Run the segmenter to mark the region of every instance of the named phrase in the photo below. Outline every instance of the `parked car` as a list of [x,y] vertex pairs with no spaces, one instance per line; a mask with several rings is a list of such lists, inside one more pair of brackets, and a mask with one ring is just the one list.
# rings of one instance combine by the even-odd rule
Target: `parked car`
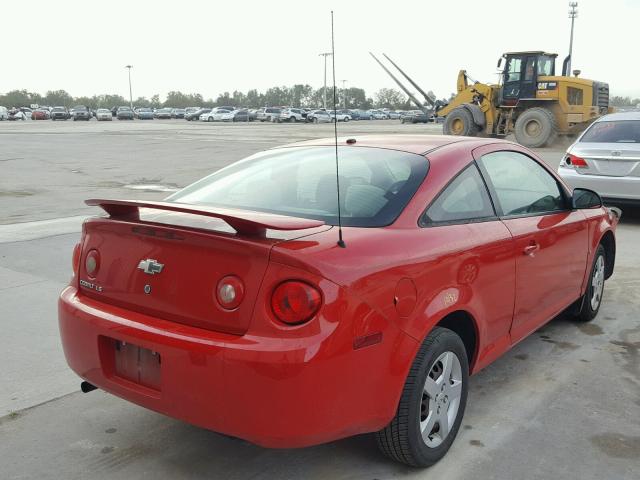
[[22,120],[23,121],[27,119],[27,117],[24,112],[20,109],[14,107],[10,110],[8,112],[7,120],[12,121]]
[[111,110],[104,108],[98,108],[96,112],[96,119],[99,121],[111,121],[113,120],[113,116]]
[[278,120],[284,122],[302,122],[306,121],[306,112],[299,108],[284,108],[280,113]]
[[332,119],[328,112],[324,110],[315,110],[308,113],[306,119],[308,122],[319,123],[327,123],[332,121]]
[[86,106],[82,105],[78,105],[73,107],[71,116],[72,116],[73,121],[80,120],[84,120],[88,121],[92,119],[92,114],[90,110]]
[[185,119],[187,115],[192,114],[202,109],[201,107],[188,107],[186,108],[185,109],[185,113],[184,117]]
[[50,112],[46,109],[40,109],[38,108],[32,112],[32,120],[49,120],[50,118]]
[[172,111],[172,118],[180,119],[184,119],[185,113],[185,109],[178,108],[174,108]]
[[0,106],[0,121],[8,120],[9,113],[7,108],[3,106]]
[[230,114],[232,111],[220,108],[216,108],[211,111],[200,116],[200,120],[209,122],[218,121],[222,121],[225,115]]
[[140,107],[134,110],[134,116],[140,120],[153,120],[154,118],[154,114],[152,109],[148,107]]
[[249,121],[252,121],[257,120],[257,113],[258,109],[249,109],[248,112],[249,117]]
[[257,110],[256,115],[256,119],[262,122],[268,121],[272,122],[278,119],[282,111],[280,108],[270,107],[264,107],[266,108],[261,108]]
[[388,119],[388,117],[386,113],[380,110],[371,110],[369,111],[373,120],[381,120]]
[[570,186],[593,189],[598,192],[608,203],[640,205],[640,112],[630,111],[610,114],[600,117],[586,129],[568,149],[558,168],[558,173]]
[[71,116],[67,108],[63,106],[55,106],[51,111],[51,119],[54,120],[66,120],[70,118]]
[[119,120],[134,120],[134,111],[128,106],[119,106],[116,112],[116,118]]
[[155,118],[158,119],[171,119],[172,117],[172,109],[170,108],[160,108],[162,109],[157,109],[154,113]]
[[355,109],[349,109],[351,110],[346,110],[348,111],[350,115],[352,120],[360,120],[360,111]]
[[372,116],[371,112],[367,110],[363,110],[359,109],[358,111],[357,109],[358,115],[358,119],[361,120],[372,120],[373,117]]
[[392,110],[386,112],[387,118],[392,119],[399,119],[401,115],[397,112]]
[[347,122],[351,120],[352,119],[351,112],[348,110],[337,110],[335,113],[335,117],[334,115],[334,111],[330,109],[329,114],[332,120],[337,119],[338,122],[343,121],[343,122]]
[[[603,208],[597,192],[571,188],[533,152],[515,143],[489,139],[418,135],[360,137],[339,145],[341,219],[337,215],[335,147],[333,137],[266,151],[223,169],[160,201],[87,200],[107,213],[84,221],[73,255],[73,277],[58,301],[59,328],[66,360],[90,390],[96,387],[154,411],[263,446],[290,448],[317,444],[373,431],[384,455],[415,467],[432,465],[446,454],[459,432],[468,398],[469,374],[476,374],[563,310],[585,323],[594,319],[601,308],[605,282],[614,272],[618,210]],[[517,382],[526,380],[506,375],[500,387]]]
[[222,121],[241,122],[246,122],[250,121],[249,118],[248,111],[245,109],[237,109],[230,112],[222,114],[221,119]]
[[28,120],[32,119],[32,115],[33,111],[31,108],[27,107],[20,107],[19,109],[24,115],[25,119],[29,119]]
[[400,117],[400,123],[404,124],[409,123],[415,124],[416,123],[429,123],[429,116],[421,110],[414,110],[407,112]]
[[188,121],[197,121],[201,115],[208,113],[212,110],[208,108],[203,108],[192,112],[186,113],[184,119]]

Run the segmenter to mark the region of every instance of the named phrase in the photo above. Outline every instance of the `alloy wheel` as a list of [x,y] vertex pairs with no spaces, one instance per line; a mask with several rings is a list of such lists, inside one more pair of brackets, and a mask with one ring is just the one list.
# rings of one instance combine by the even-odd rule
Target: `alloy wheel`
[[428,447],[436,449],[447,437],[456,420],[460,404],[462,389],[462,368],[458,358],[452,351],[446,351],[439,356],[432,366],[427,376],[424,384],[420,406],[420,430],[423,440]]
[[592,295],[590,301],[592,310],[597,310],[601,301],[604,285],[605,269],[605,265],[604,258],[601,254],[597,259],[594,268],[591,281],[592,291]]

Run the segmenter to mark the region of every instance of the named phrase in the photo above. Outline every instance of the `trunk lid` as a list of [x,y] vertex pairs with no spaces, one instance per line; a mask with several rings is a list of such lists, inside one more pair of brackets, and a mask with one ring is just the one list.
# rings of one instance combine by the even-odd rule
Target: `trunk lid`
[[[279,231],[266,230],[263,235],[238,234],[219,218],[212,217],[211,209],[198,213],[197,207],[187,207],[193,214],[165,210],[161,204],[155,209],[137,209],[135,217],[128,214],[120,218],[112,209],[112,218],[93,218],[84,223],[82,251],[78,278],[80,293],[102,302],[170,321],[212,330],[241,335],[248,329],[261,282],[267,267],[272,246],[280,241],[296,238],[329,227],[317,226],[297,230]],[[225,310],[216,300],[216,288],[220,279],[229,275],[236,275],[244,284],[244,299],[235,310]],[[93,250],[99,252],[98,267],[94,275],[89,275],[86,265],[87,258]],[[100,205],[106,210],[119,203],[109,203]],[[249,220],[242,218],[244,228]]]
[[580,174],[589,175],[613,176],[618,177],[629,176],[640,177],[640,145],[636,143],[579,143],[574,147],[570,153],[582,158],[586,161],[588,168],[580,169],[575,170]]

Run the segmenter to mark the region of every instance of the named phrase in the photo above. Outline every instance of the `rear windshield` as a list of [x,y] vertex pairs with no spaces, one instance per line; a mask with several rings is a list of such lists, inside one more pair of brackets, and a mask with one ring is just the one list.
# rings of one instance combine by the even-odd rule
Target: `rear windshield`
[[[244,209],[321,220],[330,225],[337,225],[337,203],[335,147],[292,147],[262,152],[223,169],[191,185],[169,197],[167,201]],[[399,151],[364,147],[339,147],[340,200],[342,224],[346,226],[377,227],[391,224],[402,211],[426,176],[429,162],[423,156]]]
[[603,121],[595,123],[587,130],[579,142],[602,143],[640,143],[640,120],[622,120],[620,121]]

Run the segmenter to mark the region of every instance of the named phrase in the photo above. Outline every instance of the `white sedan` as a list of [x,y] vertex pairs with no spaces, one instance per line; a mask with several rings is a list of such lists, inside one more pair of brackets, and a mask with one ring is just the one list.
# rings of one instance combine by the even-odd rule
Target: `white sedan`
[[640,205],[640,112],[621,112],[602,116],[589,126],[568,149],[558,168],[559,175],[572,187],[587,188],[596,191],[606,202],[616,204],[633,204]]
[[227,120],[233,117],[228,115],[232,113],[230,110],[222,109],[215,109],[210,112],[200,115],[200,120],[210,122]]
[[336,111],[338,112],[330,111],[329,113],[332,120],[338,119],[337,120],[338,122],[343,121],[343,122],[347,122],[351,120],[352,118],[350,112],[341,110]]

